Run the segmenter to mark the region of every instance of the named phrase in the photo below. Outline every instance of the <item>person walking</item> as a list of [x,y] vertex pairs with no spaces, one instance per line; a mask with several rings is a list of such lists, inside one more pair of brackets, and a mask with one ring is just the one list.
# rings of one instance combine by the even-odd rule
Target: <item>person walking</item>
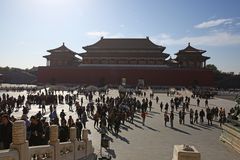
[[98,128],[99,119],[100,117],[99,118],[99,114],[100,113],[96,112],[93,118],[94,120],[94,128],[98,127],[96,128]]
[[212,125],[212,117],[210,108],[208,107],[206,110],[207,119],[208,123],[208,125]]
[[169,112],[168,111],[169,104],[167,102],[165,105],[165,111]]
[[190,110],[190,124],[193,124],[193,118],[194,112],[192,108]]
[[205,102],[205,107],[208,107],[208,99],[206,99]]
[[200,123],[202,124],[204,121],[205,113],[203,109],[202,109],[199,114],[200,118]]
[[141,114],[142,120],[142,124],[144,127],[145,123],[146,115],[147,114],[144,110]]
[[76,123],[77,135],[77,140],[80,141],[81,141],[81,135],[83,126],[82,125],[81,121],[78,119],[76,119]]
[[182,123],[185,124],[185,116],[186,114],[184,110],[182,112]]
[[194,123],[198,124],[198,110],[195,110],[195,114]]
[[200,104],[200,99],[198,97],[197,99],[197,104],[198,108]]
[[88,121],[86,112],[84,111],[82,115],[82,120],[81,120],[83,124],[84,128],[86,128],[86,122]]
[[163,103],[161,101],[160,105],[160,109],[162,113],[163,106]]
[[150,99],[149,104],[149,110],[151,113],[152,105],[152,101]]
[[173,128],[173,125],[174,115],[173,111],[171,111],[170,116],[170,120],[171,128]]
[[182,124],[182,111],[180,110],[178,114],[179,114],[179,124]]
[[[69,98],[69,104],[68,102],[69,107],[69,111],[73,111],[72,107],[73,103],[72,98]],[[71,97],[71,96],[70,95],[70,97]]]
[[169,122],[169,117],[167,111],[165,111],[164,116],[164,122],[165,126],[167,126],[167,122]]
[[156,103],[160,102],[159,101],[159,97],[157,95],[156,97]]

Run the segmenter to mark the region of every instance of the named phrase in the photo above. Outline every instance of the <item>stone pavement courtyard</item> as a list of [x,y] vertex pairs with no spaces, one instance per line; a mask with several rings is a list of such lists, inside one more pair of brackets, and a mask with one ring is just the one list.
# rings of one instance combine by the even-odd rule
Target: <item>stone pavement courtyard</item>
[[[240,160],[240,154],[235,151],[230,147],[229,147],[219,140],[219,137],[221,133],[221,129],[218,123],[214,121],[213,126],[208,126],[206,122],[202,125],[190,125],[189,120],[189,114],[186,115],[185,125],[179,125],[178,120],[178,114],[175,112],[174,124],[174,128],[166,127],[164,125],[163,118],[163,114],[160,110],[159,103],[157,104],[154,98],[153,103],[153,108],[150,113],[149,111],[146,119],[145,126],[142,125],[142,121],[139,112],[134,119],[134,124],[126,122],[125,125],[121,125],[121,131],[118,136],[112,135],[111,133],[107,133],[111,140],[110,147],[107,151],[103,148],[104,154],[109,153],[114,159],[121,160],[145,160],[149,159],[168,160],[172,160],[173,148],[174,144],[185,144],[194,145],[201,154],[201,160]],[[93,126],[93,120],[89,119],[87,123],[87,128],[90,129],[91,133],[89,137],[93,142],[93,146],[95,147],[95,153],[100,154],[100,134]],[[230,108],[234,106],[236,102],[222,99],[217,98],[208,100],[210,108],[217,106],[226,108],[227,113]],[[71,114],[76,121],[77,115],[75,112],[68,112],[68,105],[58,105],[57,110],[59,114],[63,108],[67,114],[66,119]],[[165,93],[155,93],[155,96],[159,96],[160,100],[164,103],[169,102],[172,97],[168,97]],[[196,99],[191,99],[190,108],[196,109],[200,110],[204,106],[204,100],[201,100],[200,107],[196,107]],[[28,115],[29,116],[35,114],[40,110],[37,105],[33,105]],[[114,97],[118,96],[118,90],[111,90],[107,96]],[[18,94],[26,94],[26,92],[8,92],[8,94],[17,97]],[[18,112],[14,112],[13,115],[18,118],[20,118],[22,114],[21,108]],[[86,105],[87,101],[84,96],[80,95],[78,99],[82,96],[84,97],[84,104]],[[147,96],[149,100],[150,90],[147,90]],[[49,108],[47,105],[47,113],[46,118],[49,114]],[[142,99],[144,97],[138,97],[138,99]],[[1,90],[0,95],[1,96],[3,92]],[[94,98],[95,99],[97,97],[98,93]],[[189,93],[183,93],[184,95]],[[170,126],[169,122],[167,126]]]

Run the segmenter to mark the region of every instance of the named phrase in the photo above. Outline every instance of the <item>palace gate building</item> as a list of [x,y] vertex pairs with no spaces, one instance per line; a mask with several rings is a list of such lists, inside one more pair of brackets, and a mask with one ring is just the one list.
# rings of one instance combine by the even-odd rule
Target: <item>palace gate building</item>
[[[115,38],[101,38],[99,41],[91,45],[82,48],[86,51],[83,53],[76,53],[65,46],[65,44],[55,49],[47,50],[50,54],[43,57],[47,59],[47,66],[40,66],[38,69],[38,83],[57,83],[97,85],[99,86],[109,84],[115,85],[124,84],[132,86],[142,85],[161,86],[191,86],[195,85],[202,86],[213,86],[213,73],[209,70],[205,68],[206,61],[210,58],[202,55],[207,51],[194,48],[189,44],[185,49],[179,50],[179,52],[175,54],[177,58],[173,59],[164,51],[166,47],[159,45],[153,43],[148,37],[144,38],[124,38],[119,39]],[[82,58],[82,59],[77,58],[76,54]]]

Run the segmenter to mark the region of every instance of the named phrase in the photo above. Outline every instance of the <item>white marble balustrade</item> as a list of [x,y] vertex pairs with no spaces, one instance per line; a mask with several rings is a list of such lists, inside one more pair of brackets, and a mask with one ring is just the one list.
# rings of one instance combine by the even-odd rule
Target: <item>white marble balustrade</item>
[[20,120],[13,123],[13,141],[10,147],[10,149],[0,151],[0,160],[42,160],[40,159],[49,160],[74,160],[85,159],[89,156],[94,155],[94,149],[92,145],[92,141],[88,139],[88,130],[83,129],[83,140],[79,142],[76,138],[76,128],[71,126],[70,131],[70,138],[68,142],[66,142],[60,143],[58,137],[58,126],[54,125],[50,126],[50,138],[49,145],[33,146],[29,147],[28,141],[26,139],[26,127],[24,121]]

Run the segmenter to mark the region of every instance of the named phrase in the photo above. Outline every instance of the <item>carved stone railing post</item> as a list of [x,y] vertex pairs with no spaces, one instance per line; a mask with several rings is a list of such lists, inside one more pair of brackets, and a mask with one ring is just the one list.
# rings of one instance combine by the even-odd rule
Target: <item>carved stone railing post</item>
[[83,141],[87,142],[88,140],[88,131],[89,133],[88,129],[83,129],[83,134],[82,132],[83,140]]
[[88,132],[90,132],[86,129],[83,129],[82,132],[83,132],[82,135],[83,138],[82,138],[84,142],[86,147],[85,148],[85,156],[87,156],[88,142]]
[[12,134],[12,144],[10,145],[10,149],[14,149],[18,151],[19,153],[19,160],[27,160],[29,159],[28,154],[29,156],[29,145],[27,140],[26,139],[26,126],[24,121],[22,120],[18,120],[13,123]]
[[201,160],[201,156],[199,152],[194,146],[184,145],[174,145],[173,157],[172,160]]
[[70,140],[71,142],[75,142],[77,140],[76,137],[76,127],[71,127],[70,130]]
[[88,139],[89,130],[87,129],[83,129],[83,140],[86,146],[86,151],[85,152],[86,156],[88,156],[94,153],[94,149],[92,145],[92,141]]
[[54,146],[54,159],[57,160],[59,159],[60,155],[59,145],[58,132],[58,126],[56,125],[51,125],[50,128],[50,139],[49,144],[53,146]]
[[76,127],[71,127],[70,130],[70,139],[71,143],[73,143],[74,148],[73,149],[74,153],[73,156],[74,154],[74,159],[76,159],[75,153],[77,150],[77,144],[76,131]]

